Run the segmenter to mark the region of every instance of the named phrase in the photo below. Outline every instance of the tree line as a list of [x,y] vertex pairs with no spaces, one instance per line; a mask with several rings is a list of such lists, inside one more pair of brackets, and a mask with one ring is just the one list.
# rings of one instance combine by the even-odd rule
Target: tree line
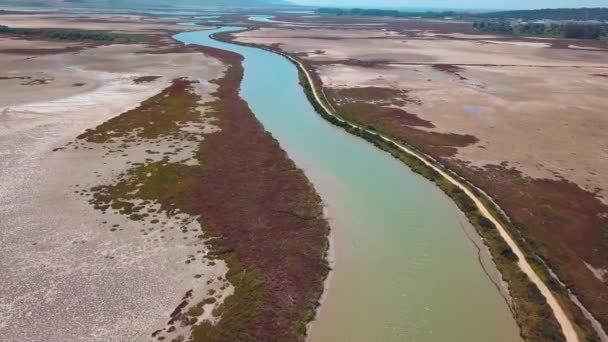
[[433,19],[458,16],[459,13],[452,11],[447,11],[435,12],[431,11],[423,12],[407,12],[395,10],[381,9],[370,9],[354,8],[350,9],[338,8],[320,8],[316,10],[317,14],[333,15],[340,16],[367,16],[390,17],[406,18],[410,17],[423,18],[429,18]]
[[538,23],[512,22],[505,20],[487,20],[485,21],[475,21],[473,27],[480,32],[519,35],[544,36],[585,39],[608,39],[608,25],[606,24],[579,22],[547,23]]
[[431,18],[441,18],[450,17],[460,19],[478,20],[485,19],[520,19],[525,21],[542,20],[571,21],[608,21],[608,8],[568,8],[550,9],[524,10],[489,12],[485,13],[481,12],[459,11],[433,11],[421,12],[403,11],[383,9],[370,9],[354,8],[350,9],[338,8],[320,8],[315,11],[319,14],[343,16],[366,16]]
[[536,20],[576,21],[608,21],[608,8],[559,8],[555,9],[522,10],[483,13],[474,15],[479,18],[508,19],[521,19],[525,21]]
[[145,37],[140,35],[120,34],[108,33],[89,31],[64,30],[44,29],[18,28],[12,28],[4,25],[0,25],[0,34],[9,34],[35,38],[42,39],[58,40],[81,41],[97,41],[123,43],[132,43],[145,41]]

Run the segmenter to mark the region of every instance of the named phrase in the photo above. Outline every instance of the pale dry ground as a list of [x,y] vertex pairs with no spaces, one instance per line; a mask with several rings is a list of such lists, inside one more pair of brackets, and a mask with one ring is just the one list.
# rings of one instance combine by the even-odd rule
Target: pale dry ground
[[0,37],[0,53],[5,50],[22,49],[58,49],[74,47],[78,47],[83,45],[82,43],[74,42],[64,42],[42,41],[29,41],[17,38],[11,37]]
[[331,29],[333,30],[315,28],[303,29],[295,29],[291,30],[262,27],[253,31],[247,31],[238,34],[239,39],[250,38],[308,38],[313,37],[319,39],[344,38],[363,38],[368,37],[373,38],[391,36],[395,34],[395,32],[384,30],[352,29]]
[[282,21],[276,20],[272,20],[267,22],[267,23],[276,25],[280,27],[291,28],[291,27],[296,28],[296,27],[305,28],[319,28],[330,27],[334,28],[336,27],[347,28],[351,28],[356,29],[362,27],[379,27],[384,25],[381,23],[350,23],[346,24],[325,23],[303,22]]
[[567,47],[570,49],[577,49],[594,50],[603,50],[600,48],[584,46],[581,46],[572,44]]
[[[53,151],[74,141],[76,136],[133,107],[164,89],[174,78],[189,76],[197,81],[221,77],[226,67],[219,61],[198,53],[149,54],[153,50],[140,45],[110,45],[69,53],[50,55],[0,54],[0,77],[32,77],[28,79],[0,80],[0,240],[0,334],[4,341],[146,341],[154,330],[165,328],[171,314],[188,290],[194,289],[192,304],[204,299],[209,289],[215,289],[216,304],[207,304],[206,315],[234,290],[225,280],[226,267],[223,262],[210,263],[205,258],[206,246],[196,237],[202,232],[195,218],[182,214],[170,216],[158,213],[159,223],[134,221],[111,211],[103,214],[88,203],[89,197],[74,192],[101,184],[112,184],[116,176],[127,169],[129,164],[163,157],[162,151],[173,151],[169,141],[149,141],[107,156],[107,148],[94,144],[73,144],[65,150]],[[13,45],[56,48],[71,44],[11,41]],[[215,86],[203,81],[197,88],[204,101],[209,101]],[[150,83],[134,84],[134,78],[151,75],[162,77]],[[194,146],[182,146],[184,150],[174,158],[191,156]],[[21,85],[33,79],[45,79],[47,84]],[[167,339],[189,332],[177,328]],[[203,131],[210,132],[214,127],[210,124]],[[148,148],[162,154],[145,153]]]
[[429,32],[425,31],[420,34],[421,36],[430,37],[448,37],[460,39],[494,39],[499,38],[501,37],[495,35],[481,34],[474,35],[470,34],[458,33],[439,33]]
[[[482,64],[551,65],[559,66],[572,65],[583,65],[587,66],[598,65],[606,66],[608,55],[605,51],[590,51],[547,49],[548,43],[542,41],[536,42],[523,42],[480,40],[458,40],[434,38],[421,39],[425,33],[419,33],[420,37],[416,39],[399,38],[393,39],[361,39],[353,38],[348,34],[345,39],[314,39],[309,30],[290,30],[275,28],[237,33],[238,40],[245,43],[270,44],[280,43],[283,50],[294,53],[312,53],[307,58],[312,61],[337,61],[351,59],[366,61],[384,61],[401,63]],[[366,30],[359,30],[360,38],[385,36],[390,38],[390,33],[386,31]],[[325,30],[328,37],[339,37],[341,30]],[[313,54],[318,50],[324,51],[324,54]]]
[[108,31],[130,33],[155,33],[167,31],[184,31],[204,29],[200,27],[186,27],[170,23],[157,18],[137,15],[119,15],[97,14],[68,15],[67,14],[52,14],[4,15],[0,16],[0,24],[14,28],[55,28],[64,29],[87,30]]
[[[483,42],[470,40],[432,39],[353,39],[333,40],[297,38],[302,32],[292,30],[268,29],[237,34],[239,41],[263,44],[282,43],[281,48],[288,52],[308,52],[306,59],[313,61],[337,61],[350,59],[369,60],[387,60],[394,63],[373,68],[339,64],[322,65],[317,68],[325,86],[340,88],[374,86],[407,90],[411,96],[421,101],[422,105],[410,104],[403,108],[432,122],[436,131],[471,134],[480,140],[477,144],[458,150],[457,158],[479,166],[507,162],[531,177],[542,178],[554,178],[556,173],[590,191],[601,188],[600,195],[608,199],[608,130],[608,78],[591,75],[608,74],[608,52],[545,48],[547,43],[501,41]],[[400,65],[395,63],[448,64],[497,64],[510,66],[464,66],[461,75],[468,79],[462,80],[456,75],[436,70],[429,65]],[[263,32],[271,32],[273,38],[259,38]],[[340,32],[336,30],[327,30],[329,36]],[[362,36],[373,36],[373,33],[361,32]],[[320,54],[314,50],[325,51]]]

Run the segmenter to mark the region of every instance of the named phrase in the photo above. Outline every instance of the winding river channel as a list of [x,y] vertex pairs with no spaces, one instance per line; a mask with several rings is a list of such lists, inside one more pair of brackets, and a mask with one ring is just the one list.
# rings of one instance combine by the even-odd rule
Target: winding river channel
[[332,270],[319,314],[310,331],[310,341],[520,341],[518,328],[505,301],[482,267],[478,250],[470,237],[474,230],[450,199],[431,183],[413,172],[388,154],[332,125],[315,112],[299,83],[297,68],[284,57],[264,50],[216,41],[208,36],[217,32],[239,30],[235,27],[223,27],[218,29],[178,34],[175,38],[185,43],[205,45],[235,52],[244,56],[244,77],[241,87],[241,94],[264,127],[279,141],[282,147],[310,179],[323,199],[332,230]]

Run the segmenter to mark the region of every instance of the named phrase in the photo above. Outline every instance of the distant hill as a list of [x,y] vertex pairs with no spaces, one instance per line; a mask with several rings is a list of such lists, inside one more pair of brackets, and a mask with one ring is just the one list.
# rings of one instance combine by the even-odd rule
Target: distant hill
[[23,6],[34,7],[61,8],[62,7],[87,7],[110,8],[125,8],[148,7],[201,7],[251,7],[285,5],[294,5],[286,0],[0,0],[0,6],[12,6],[19,7]]

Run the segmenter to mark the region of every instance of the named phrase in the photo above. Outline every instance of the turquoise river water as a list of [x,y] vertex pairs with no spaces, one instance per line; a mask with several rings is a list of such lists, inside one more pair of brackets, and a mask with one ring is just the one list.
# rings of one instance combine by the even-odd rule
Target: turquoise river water
[[331,228],[333,268],[319,313],[310,330],[310,341],[519,341],[519,331],[506,303],[481,266],[477,249],[464,231],[470,227],[455,205],[437,188],[386,153],[330,124],[316,113],[299,84],[297,68],[285,58],[264,50],[215,41],[208,36],[216,32],[238,30],[235,26],[178,34],[175,38],[185,43],[205,45],[235,52],[244,56],[244,77],[241,87],[241,95],[264,126],[279,142],[299,167],[303,169],[323,199]]

